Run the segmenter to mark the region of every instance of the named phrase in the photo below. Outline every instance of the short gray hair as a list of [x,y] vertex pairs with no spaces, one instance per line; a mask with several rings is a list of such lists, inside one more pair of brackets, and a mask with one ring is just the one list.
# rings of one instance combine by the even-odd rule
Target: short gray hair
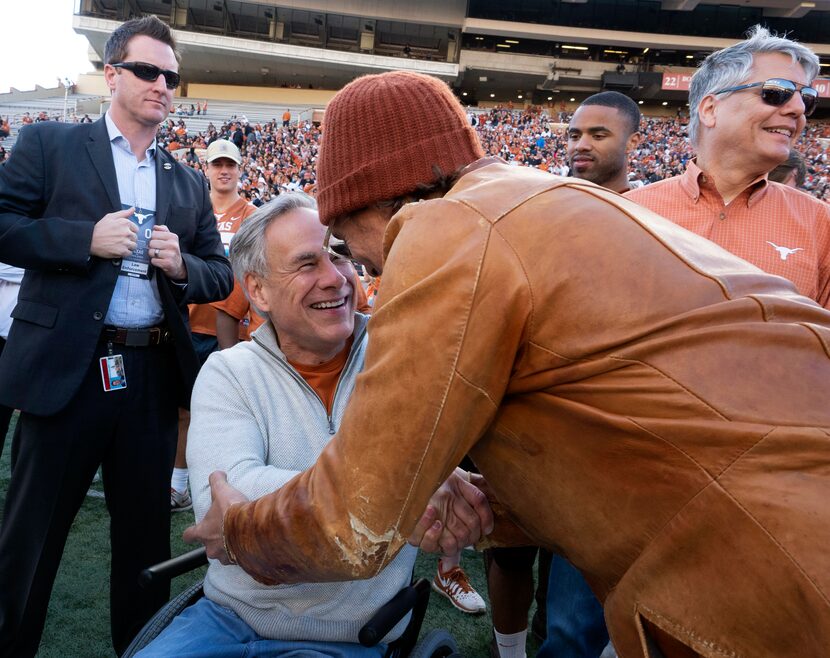
[[231,240],[229,255],[235,277],[244,288],[244,278],[247,273],[252,273],[265,278],[269,273],[266,252],[267,248],[265,234],[270,225],[280,217],[295,209],[306,208],[317,211],[317,202],[310,196],[300,191],[282,194],[265,204],[243,221],[240,228]]
[[734,45],[712,53],[705,59],[692,77],[689,94],[690,119],[689,124],[689,137],[693,145],[697,144],[699,125],[698,106],[703,98],[719,90],[744,83],[753,64],[753,54],[758,53],[778,53],[789,55],[794,63],[798,63],[804,68],[808,81],[813,81],[817,76],[820,68],[819,59],[810,49],[803,45],[787,38],[774,35],[766,28],[760,25],[756,25],[747,32],[747,39]]

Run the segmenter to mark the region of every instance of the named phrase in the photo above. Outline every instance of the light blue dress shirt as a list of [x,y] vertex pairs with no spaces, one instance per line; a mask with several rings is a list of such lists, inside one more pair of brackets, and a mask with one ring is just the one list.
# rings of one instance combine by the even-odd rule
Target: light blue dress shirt
[[[117,178],[119,195],[123,208],[134,207],[142,213],[155,212],[156,196],[156,145],[155,140],[148,148],[144,158],[140,163],[132,151],[129,143],[107,113],[105,117]],[[105,320],[106,324],[131,328],[147,327],[160,324],[164,317],[155,274],[150,279],[124,275],[123,271],[118,277]]]

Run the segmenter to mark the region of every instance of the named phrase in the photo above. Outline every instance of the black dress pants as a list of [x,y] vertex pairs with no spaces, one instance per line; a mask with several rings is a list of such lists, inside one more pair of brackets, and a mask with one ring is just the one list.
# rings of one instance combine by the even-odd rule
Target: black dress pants
[[104,392],[99,358],[107,353],[107,345],[101,343],[77,393],[66,408],[49,418],[21,413],[18,459],[10,482],[0,534],[0,657],[24,658],[37,652],[55,577],[70,527],[100,463],[102,468],[105,497],[110,519],[111,560],[110,589],[111,629],[114,648],[119,655],[150,616],[169,598],[169,587],[147,592],[140,588],[136,579],[142,568],[169,558],[170,524],[169,486],[176,446],[178,370],[173,346],[139,347],[113,346],[113,353],[123,355],[127,388],[118,391]]

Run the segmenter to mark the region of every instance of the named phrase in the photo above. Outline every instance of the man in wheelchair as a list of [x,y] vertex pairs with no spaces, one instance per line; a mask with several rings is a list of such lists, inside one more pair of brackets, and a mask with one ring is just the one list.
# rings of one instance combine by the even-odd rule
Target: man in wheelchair
[[[202,369],[193,392],[191,425],[187,453],[197,522],[212,503],[208,477],[215,470],[225,470],[232,485],[252,499],[270,493],[313,464],[336,431],[364,359],[367,317],[354,311],[354,278],[351,261],[321,250],[325,230],[318,218],[314,200],[304,194],[289,194],[262,207],[244,222],[230,246],[234,272],[254,306],[270,320],[254,333],[251,341],[212,355]],[[357,643],[359,630],[372,615],[410,581],[417,549],[409,545],[384,569],[370,580],[277,586],[263,586],[238,567],[211,561],[204,583],[205,597],[179,615],[139,656],[295,656],[383,656],[385,644],[367,648]],[[408,618],[401,620],[383,641],[393,641],[403,632]],[[336,508],[340,497],[333,491],[328,503]]]

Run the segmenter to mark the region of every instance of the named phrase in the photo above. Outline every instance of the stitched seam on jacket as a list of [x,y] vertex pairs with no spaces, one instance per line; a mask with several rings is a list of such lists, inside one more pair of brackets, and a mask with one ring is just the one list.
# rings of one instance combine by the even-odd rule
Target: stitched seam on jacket
[[770,533],[764,525],[729,492],[721,483],[719,479],[716,483],[719,487],[733,502],[737,506],[743,511],[745,515],[755,523],[769,539],[789,560],[799,573],[811,584],[818,595],[827,605],[830,605],[830,600],[824,592],[789,551]]
[[[690,261],[678,250],[673,248],[663,239],[659,235],[640,220],[631,212],[625,208],[604,197],[611,192],[599,187],[595,189],[591,187],[585,186],[582,188],[587,193],[602,201],[628,216],[632,220],[644,231],[651,235],[653,239],[657,241],[670,253],[683,263],[690,269],[713,282],[721,289],[726,299],[731,299],[735,298],[735,294],[720,277],[705,271]],[[627,199],[627,203],[635,203],[632,199]],[[572,183],[567,183],[569,187],[573,185]]]
[[765,434],[750,446],[749,446],[726,465],[724,467],[718,474],[714,476],[717,479],[724,475],[732,466],[749,452],[766,439],[775,428],[773,428]]
[[715,476],[696,459],[691,455],[675,443],[652,430],[644,426],[632,417],[626,416],[627,420],[643,431],[653,437],[658,439],[667,445],[671,447],[681,454],[694,464],[704,473],[711,479],[701,490],[701,491],[707,487],[715,480]]
[[477,391],[491,403],[495,408],[498,404],[483,387],[479,386],[463,375],[460,371],[456,370],[455,372],[456,376],[464,382],[471,388]]
[[[522,272],[530,300],[530,310],[527,325],[527,335],[533,336],[535,312],[534,293],[527,270],[522,260],[513,245],[500,231],[495,225],[496,221],[505,215],[504,214],[492,222],[488,222],[488,238],[485,247],[485,254],[489,247],[490,237],[495,233],[502,243],[513,255]],[[486,218],[477,208],[466,201],[462,200],[451,199],[450,201],[463,205],[477,214],[482,218],[486,220]],[[492,401],[491,396],[480,387],[468,379],[464,380],[473,387],[483,392],[487,398]],[[476,291],[483,261],[483,254],[482,259],[479,264],[479,268],[476,275]],[[514,363],[514,369],[520,365],[521,361]],[[528,345],[534,344],[530,338],[527,342]],[[461,376],[461,373],[456,368],[455,372]],[[474,292],[473,299],[476,297]]]
[[775,316],[774,312],[770,309],[755,295],[747,295],[747,297],[757,304],[760,308],[761,313],[764,321],[767,322],[771,322],[775,320]]
[[[493,230],[507,248],[512,253],[522,272],[530,301],[530,310],[528,314],[527,327],[527,334],[531,338],[534,334],[535,306],[535,301],[533,288],[530,283],[530,278],[522,260],[514,246],[500,231],[494,224]],[[514,363],[515,370],[527,356],[527,350],[525,350],[522,359]],[[532,343],[529,337],[528,338],[528,344]]]
[[731,420],[705,400],[678,381],[652,364],[641,361],[641,360],[612,355],[609,355],[607,358],[621,362],[637,363],[656,372],[665,378],[671,381],[682,390],[705,406],[720,417],[723,420]]
[[[733,502],[737,506],[742,510],[747,517],[753,521],[756,525],[769,539],[789,560],[796,569],[812,586],[821,599],[828,605],[830,605],[830,600],[823,590],[819,586],[811,576],[807,573],[796,559],[778,540],[729,490],[721,481],[726,474],[728,469],[725,469],[718,477],[716,481],[718,486]],[[762,442],[758,441],[753,447],[754,448]],[[772,431],[763,438],[766,439],[772,432]],[[729,466],[734,466],[735,462]]]
[[629,568],[633,567],[657,536],[663,533],[666,527],[672,523],[676,517],[686,509],[705,491],[712,486],[716,486],[759,528],[765,533],[770,540],[789,560],[793,565],[814,588],[822,600],[830,605],[830,601],[814,580],[809,576],[795,559],[785,548],[766,528],[760,521],[747,510],[723,484],[721,480],[728,470],[742,457],[769,437],[773,430],[764,435],[760,440],[756,442],[739,457],[734,460],[716,476],[712,476],[702,465],[680,448],[660,435],[644,427],[632,418],[627,419],[644,431],[674,448],[693,462],[705,473],[709,474],[713,479],[703,487],[693,496],[656,532],[652,538],[643,548]]
[[[641,610],[653,617],[661,620],[674,631],[679,632],[695,644],[702,645],[707,650],[712,651],[725,658],[737,658],[741,655],[734,651],[723,648],[711,641],[703,638],[697,634],[681,625],[674,620],[638,602],[635,609],[639,612]],[[670,630],[658,624],[656,624],[660,629],[668,632]],[[646,619],[654,623],[654,619],[650,619],[647,615]],[[698,651],[696,647],[692,646],[691,648]]]
[[[665,522],[648,540],[642,547],[636,557],[631,563],[625,573],[630,572],[640,560],[657,538],[661,536],[680,514],[690,506],[696,499],[713,486],[718,486],[722,489],[709,471],[693,457],[674,443],[668,440],[661,435],[643,426],[632,418],[626,417],[631,423],[646,433],[674,449],[685,457],[698,467],[702,472],[710,478],[700,489],[696,492],[669,518]],[[609,592],[608,596],[617,588],[618,582]]]
[[466,206],[493,226],[504,217],[513,212],[529,201],[542,194],[544,194],[560,187],[564,187],[568,185],[567,183],[558,181],[551,181],[551,184],[530,195],[513,206],[507,209],[502,213],[491,218],[479,208],[466,199],[447,199]]
[[[659,434],[643,426],[631,417],[626,417],[628,421],[646,433],[669,446],[684,456],[694,464],[706,475],[711,478],[696,492],[646,541],[637,555],[631,562],[626,572],[630,572],[640,560],[652,544],[666,529],[675,519],[678,515],[690,505],[709,488],[717,483],[710,473],[695,459],[675,444],[669,441]],[[606,600],[617,587],[619,582],[609,590]]]
[[824,350],[826,355],[830,358],[830,347],[824,337],[819,333],[814,325],[810,323],[798,323],[799,325],[804,327],[814,334],[822,346]]
[[[448,396],[454,380],[457,375],[457,368],[461,351],[469,326],[470,316],[478,290],[483,263],[489,247],[492,225],[488,223],[486,229],[483,244],[477,265],[473,284],[465,310],[465,321],[456,346],[452,365],[449,371],[449,376],[444,388],[439,408],[436,413],[430,435],[425,445],[418,463],[412,483],[405,497],[398,516],[394,524],[395,534],[398,536],[404,512],[412,498],[416,480],[422,469],[426,456],[435,438],[436,430],[442,418]],[[383,557],[374,575],[380,572],[383,567],[390,561],[389,553],[393,542],[387,542],[387,547]]]
[[531,340],[527,344],[539,349],[559,358],[574,363],[581,361],[587,362],[591,360],[588,359],[577,359],[563,355],[549,348],[543,346]]
[[[785,548],[766,528],[760,521],[747,510],[723,484],[721,480],[727,470],[733,466],[739,459],[736,459],[725,469],[697,492],[658,530],[640,552],[637,557],[629,566],[629,570],[635,565],[653,542],[668,526],[704,492],[713,486],[718,487],[769,539],[789,560],[792,564],[814,588],[822,600],[830,606],[830,601],[824,593],[789,552]],[[674,448],[693,462],[705,473],[710,473],[692,457],[680,448],[660,435],[644,427],[629,417],[628,420],[644,431]],[[762,439],[758,441],[748,450],[743,453],[741,457],[764,441],[774,430],[770,430]]]

